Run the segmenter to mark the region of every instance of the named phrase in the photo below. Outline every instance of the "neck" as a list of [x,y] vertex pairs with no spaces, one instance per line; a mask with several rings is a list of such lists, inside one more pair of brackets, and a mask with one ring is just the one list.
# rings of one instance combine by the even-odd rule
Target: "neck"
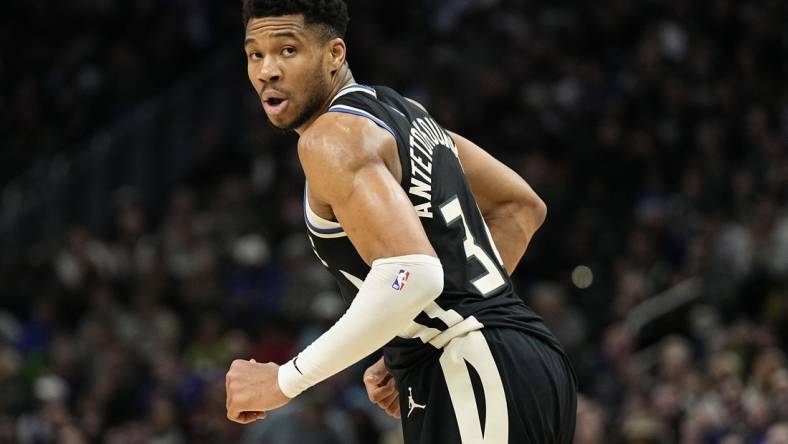
[[323,114],[326,112],[330,104],[339,91],[346,86],[355,83],[354,78],[347,63],[345,63],[337,72],[332,81],[332,86],[330,91],[323,103],[319,111],[314,114],[308,121],[301,126],[295,129],[296,133],[300,136]]

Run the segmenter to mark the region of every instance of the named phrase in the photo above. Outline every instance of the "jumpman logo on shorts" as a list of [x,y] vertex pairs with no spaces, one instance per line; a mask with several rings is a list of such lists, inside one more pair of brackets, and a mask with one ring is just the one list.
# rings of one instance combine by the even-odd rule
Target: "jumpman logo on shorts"
[[416,403],[413,398],[412,393],[412,388],[408,386],[409,393],[409,397],[408,401],[409,411],[407,417],[411,417],[410,416],[416,408],[425,409],[427,405],[421,405]]

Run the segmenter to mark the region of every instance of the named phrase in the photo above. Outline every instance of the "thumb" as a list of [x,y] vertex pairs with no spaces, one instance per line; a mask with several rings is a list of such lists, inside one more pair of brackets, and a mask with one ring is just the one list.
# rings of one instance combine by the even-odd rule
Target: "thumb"
[[256,363],[255,359],[251,359],[250,362],[252,363]]

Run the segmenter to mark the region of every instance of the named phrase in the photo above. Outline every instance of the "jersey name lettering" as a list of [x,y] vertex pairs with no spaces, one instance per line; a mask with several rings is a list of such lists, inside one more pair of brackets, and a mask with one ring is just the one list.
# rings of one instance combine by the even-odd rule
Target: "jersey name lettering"
[[453,141],[446,132],[442,130],[432,118],[417,118],[411,123],[410,138],[410,149],[409,149],[412,175],[411,173],[409,193],[414,196],[426,200],[426,202],[414,205],[417,215],[423,218],[433,218],[432,207],[432,164],[433,152],[436,147],[441,146],[448,148],[457,156],[457,149]]

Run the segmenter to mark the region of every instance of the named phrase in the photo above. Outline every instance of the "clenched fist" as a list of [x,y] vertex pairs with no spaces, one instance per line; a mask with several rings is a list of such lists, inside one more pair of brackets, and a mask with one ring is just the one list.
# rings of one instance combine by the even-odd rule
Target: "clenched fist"
[[370,400],[391,416],[395,418],[401,418],[400,409],[399,394],[396,387],[395,380],[385,367],[383,359],[382,358],[367,369],[364,375],[364,383]]
[[242,424],[246,424],[265,417],[267,412],[287,404],[291,399],[282,393],[278,384],[278,375],[279,365],[272,363],[258,363],[254,361],[234,360],[226,376],[226,403],[228,419]]

